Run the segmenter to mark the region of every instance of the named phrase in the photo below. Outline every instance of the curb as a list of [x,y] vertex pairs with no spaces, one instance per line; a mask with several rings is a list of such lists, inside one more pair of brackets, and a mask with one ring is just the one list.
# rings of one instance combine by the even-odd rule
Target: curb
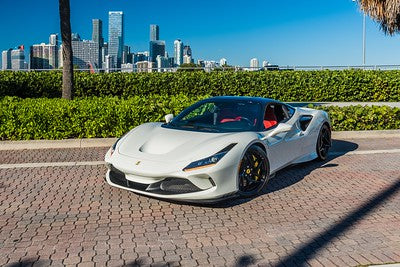
[[[9,150],[39,149],[47,149],[78,148],[106,147],[109,147],[113,145],[118,138],[89,138],[87,139],[75,139],[53,140],[35,140],[13,141],[0,141],[0,151]],[[332,139],[353,139],[376,138],[400,138],[400,130],[372,130],[370,131],[337,131],[332,133]]]

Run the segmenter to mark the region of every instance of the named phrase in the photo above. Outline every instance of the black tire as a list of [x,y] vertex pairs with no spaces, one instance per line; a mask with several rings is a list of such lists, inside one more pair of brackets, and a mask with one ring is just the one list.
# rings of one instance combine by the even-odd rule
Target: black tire
[[263,189],[267,183],[269,179],[269,172],[270,168],[268,159],[265,151],[258,146],[253,145],[248,148],[243,157],[240,163],[238,174],[239,195],[245,197],[249,197],[255,195]]
[[331,131],[328,125],[324,124],[321,128],[318,136],[316,148],[317,156],[318,156],[317,160],[321,161],[325,161],[327,159],[329,150],[331,146]]

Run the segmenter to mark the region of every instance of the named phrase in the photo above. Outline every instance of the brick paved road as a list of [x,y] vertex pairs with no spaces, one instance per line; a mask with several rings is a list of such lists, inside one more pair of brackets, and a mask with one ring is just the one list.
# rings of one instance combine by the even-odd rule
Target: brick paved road
[[[345,155],[333,157],[324,164],[313,162],[292,167],[280,172],[271,182],[263,194],[256,198],[244,200],[240,199],[211,207],[184,205],[151,199],[105,185],[103,178],[106,170],[104,166],[84,166],[0,169],[0,265],[19,266],[38,265],[105,266],[179,265],[190,266],[200,265],[235,266],[262,265],[283,266],[305,265],[318,266],[353,266],[361,264],[392,262],[400,262],[400,152],[391,154]],[[0,151],[0,164],[32,162],[78,161],[100,161],[106,149],[102,148],[85,149],[59,149],[16,151]],[[383,149],[400,148],[400,139],[335,141],[336,151]]]

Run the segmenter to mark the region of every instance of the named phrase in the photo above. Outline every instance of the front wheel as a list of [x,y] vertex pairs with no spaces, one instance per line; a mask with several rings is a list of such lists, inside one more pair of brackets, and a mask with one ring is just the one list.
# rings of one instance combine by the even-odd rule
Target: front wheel
[[329,150],[331,146],[331,132],[329,127],[325,124],[321,127],[321,128],[318,136],[316,150],[318,156],[318,160],[320,161],[324,161],[327,159]]
[[243,157],[240,163],[238,176],[239,180],[239,195],[246,197],[253,196],[263,189],[269,179],[269,164],[266,153],[259,146],[253,145],[248,148]]

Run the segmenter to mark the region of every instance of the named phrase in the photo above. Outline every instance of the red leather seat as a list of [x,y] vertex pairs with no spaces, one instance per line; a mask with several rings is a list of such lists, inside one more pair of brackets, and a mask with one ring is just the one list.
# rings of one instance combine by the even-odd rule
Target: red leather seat
[[237,116],[231,109],[225,109],[220,112],[218,116],[218,121],[221,123],[236,121],[239,121],[241,118],[241,116]]
[[269,106],[266,110],[263,123],[266,130],[272,127],[277,124],[277,119],[274,113],[274,109]]

